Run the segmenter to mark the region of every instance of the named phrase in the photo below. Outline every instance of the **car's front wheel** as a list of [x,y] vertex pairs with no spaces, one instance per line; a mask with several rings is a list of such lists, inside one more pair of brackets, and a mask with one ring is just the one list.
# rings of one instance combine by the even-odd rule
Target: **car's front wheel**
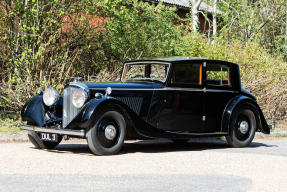
[[126,134],[126,122],[124,117],[120,111],[115,108],[110,107],[104,109],[98,114],[93,127],[88,131],[86,135],[89,148],[94,154],[99,155],[110,155],[118,153],[121,149],[123,145]]
[[48,141],[44,141],[40,139],[39,134],[34,131],[28,131],[28,137],[30,141],[34,146],[35,148],[40,149],[52,149],[56,147],[61,141],[62,140],[62,136],[58,135],[58,139],[57,142]]
[[235,109],[235,110],[232,116],[230,126],[230,131],[228,136],[226,136],[226,139],[229,145],[233,147],[245,147],[249,145],[252,141],[255,135],[256,127],[256,119],[255,114],[251,107],[247,105],[243,105]]

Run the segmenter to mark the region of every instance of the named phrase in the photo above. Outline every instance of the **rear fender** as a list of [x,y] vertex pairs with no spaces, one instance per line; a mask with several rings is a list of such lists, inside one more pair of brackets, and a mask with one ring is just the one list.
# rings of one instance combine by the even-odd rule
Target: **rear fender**
[[240,105],[240,104],[247,103],[251,106],[253,110],[256,114],[257,126],[257,130],[262,132],[266,134],[270,134],[270,129],[264,116],[262,111],[256,101],[248,97],[244,96],[237,96],[232,99],[229,102],[223,113],[222,119],[221,128],[223,132],[228,132],[229,134],[230,128],[230,123],[232,115],[236,107]]

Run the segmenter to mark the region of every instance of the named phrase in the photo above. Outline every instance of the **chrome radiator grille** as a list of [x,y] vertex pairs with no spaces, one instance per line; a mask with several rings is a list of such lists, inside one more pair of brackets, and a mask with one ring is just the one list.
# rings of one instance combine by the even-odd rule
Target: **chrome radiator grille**
[[63,95],[63,128],[67,126],[73,119],[78,113],[81,110],[77,108],[72,104],[72,95],[75,90],[79,88],[71,87],[69,87],[65,89],[64,88]]

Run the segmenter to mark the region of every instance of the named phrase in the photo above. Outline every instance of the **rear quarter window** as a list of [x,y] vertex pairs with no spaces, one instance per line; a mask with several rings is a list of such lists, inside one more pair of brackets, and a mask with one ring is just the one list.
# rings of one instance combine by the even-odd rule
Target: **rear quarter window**
[[215,64],[208,64],[206,68],[206,83],[207,85],[216,86],[227,87],[231,87],[230,74],[230,69],[229,67],[225,65]]

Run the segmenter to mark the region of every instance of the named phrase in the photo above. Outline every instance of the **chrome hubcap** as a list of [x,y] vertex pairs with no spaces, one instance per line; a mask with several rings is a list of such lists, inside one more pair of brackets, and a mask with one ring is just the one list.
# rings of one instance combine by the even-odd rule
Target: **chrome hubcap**
[[248,131],[249,126],[247,121],[242,121],[239,126],[239,129],[242,134],[246,134]]
[[109,140],[113,140],[116,136],[116,128],[112,125],[108,125],[105,129],[105,137]]

